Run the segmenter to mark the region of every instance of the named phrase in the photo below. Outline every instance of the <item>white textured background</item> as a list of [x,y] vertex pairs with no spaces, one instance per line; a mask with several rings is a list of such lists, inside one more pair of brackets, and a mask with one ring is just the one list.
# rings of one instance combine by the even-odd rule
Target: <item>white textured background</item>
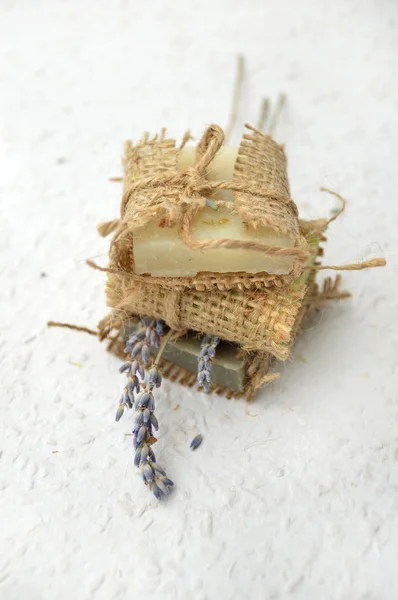
[[[0,441],[0,599],[11,600],[234,599],[396,600],[398,585],[397,277],[398,99],[398,6],[395,0],[188,1],[0,0],[0,177],[1,269],[0,290],[1,430]],[[344,276],[354,299],[326,309],[315,326],[304,333],[280,381],[262,392],[254,405],[207,396],[166,383],[156,409],[161,425],[157,456],[177,485],[174,494],[161,504],[153,500],[132,466],[130,415],[116,425],[113,418],[123,379],[117,372],[118,364],[91,336],[46,328],[48,318],[94,326],[105,311],[102,274],[90,271],[83,262],[90,256],[105,264],[107,244],[96,235],[95,224],[118,214],[120,188],[106,179],[119,173],[123,139],[165,126],[178,137],[188,125],[199,135],[209,122],[226,123],[232,85],[235,53],[245,53],[249,65],[239,123],[255,120],[261,95],[286,91],[289,99],[277,137],[287,143],[293,194],[305,216],[328,215],[336,202],[317,191],[322,184],[334,188],[348,198],[348,211],[331,227],[326,260],[334,265],[382,255],[389,261],[388,268]],[[188,443],[198,431],[206,436],[201,449],[191,454]]]

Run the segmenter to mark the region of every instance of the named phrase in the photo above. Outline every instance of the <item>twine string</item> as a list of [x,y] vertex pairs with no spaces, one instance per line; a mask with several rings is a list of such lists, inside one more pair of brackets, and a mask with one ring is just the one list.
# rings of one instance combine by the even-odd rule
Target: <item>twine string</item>
[[[227,190],[250,195],[268,200],[276,200],[289,206],[297,217],[298,213],[296,205],[292,199],[271,189],[262,187],[255,181],[242,182],[230,181],[209,181],[206,177],[207,169],[225,141],[224,131],[217,125],[213,124],[208,127],[197,146],[194,166],[188,168],[180,172],[167,172],[133,181],[129,184],[122,198],[121,207],[121,218],[100,224],[97,231],[103,236],[116,232],[111,244],[114,246],[120,237],[130,230],[134,229],[134,215],[126,220],[125,216],[131,199],[138,193],[152,191],[148,218],[155,218],[161,210],[167,210],[169,217],[169,225],[178,224],[179,235],[186,246],[194,250],[200,250],[224,248],[231,249],[243,249],[261,252],[267,257],[284,257],[296,259],[295,268],[299,277],[303,269],[318,270],[360,270],[368,268],[384,266],[387,262],[382,258],[376,258],[358,263],[343,265],[307,265],[310,254],[305,244],[298,244],[292,248],[277,246],[272,246],[252,240],[244,240],[225,238],[198,240],[193,239],[193,220],[198,210],[205,206],[207,197],[220,190]],[[322,219],[316,222],[311,234],[321,234],[329,224],[338,218],[345,209],[346,201],[337,193],[326,188],[320,188],[325,192],[333,195],[339,199],[342,205],[339,211],[328,220]],[[251,126],[245,125],[250,130],[260,132]],[[230,207],[218,201],[219,205]]]
[[178,173],[172,172],[148,177],[131,182],[123,195],[121,205],[121,219],[102,223],[96,228],[103,237],[115,231],[114,244],[127,229],[135,227],[133,218],[130,226],[124,218],[130,201],[137,193],[151,190],[151,216],[155,217],[158,211],[165,208],[164,199],[168,200],[167,209],[170,215],[169,224],[178,223],[181,238],[187,247],[196,250],[202,250],[220,248],[251,250],[261,252],[270,257],[291,257],[297,259],[302,265],[306,264],[310,256],[308,251],[302,244],[292,248],[280,246],[270,246],[260,242],[227,238],[209,239],[197,241],[192,236],[192,223],[197,211],[205,206],[206,198],[220,190],[227,190],[237,193],[242,193],[265,199],[278,201],[289,206],[296,216],[298,215],[297,207],[292,199],[271,189],[259,187],[256,181],[240,183],[235,181],[210,181],[206,179],[207,169],[224,142],[224,132],[217,124],[208,126],[197,147],[195,165]]

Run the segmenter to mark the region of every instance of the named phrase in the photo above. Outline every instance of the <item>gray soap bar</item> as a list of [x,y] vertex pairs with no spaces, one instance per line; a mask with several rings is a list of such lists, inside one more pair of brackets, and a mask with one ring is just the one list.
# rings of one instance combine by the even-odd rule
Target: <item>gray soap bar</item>
[[[216,352],[216,356],[213,361],[211,373],[212,381],[214,384],[223,386],[237,392],[243,392],[245,387],[245,362],[243,358],[238,358],[239,348],[222,340],[217,347]],[[200,340],[195,333],[189,333],[183,337],[168,342],[162,356],[167,360],[185,369],[195,373],[197,372],[198,355],[200,351]],[[130,321],[124,328],[122,333],[126,337],[131,333],[141,329],[141,323],[137,321]],[[158,349],[151,349],[151,354],[156,355]]]

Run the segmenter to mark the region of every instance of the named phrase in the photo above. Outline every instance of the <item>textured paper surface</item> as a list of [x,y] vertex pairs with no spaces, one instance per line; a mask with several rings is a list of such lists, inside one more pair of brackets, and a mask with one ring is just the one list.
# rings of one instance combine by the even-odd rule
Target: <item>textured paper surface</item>
[[[0,271],[1,454],[0,467],[0,598],[6,600],[187,600],[269,600],[395,600],[398,585],[397,438],[397,255],[398,189],[397,152],[398,57],[395,2],[361,3],[351,0],[254,1],[150,2],[4,2],[0,6],[1,93],[0,98]],[[121,139],[166,125],[179,140],[188,125],[199,135],[209,123],[226,121],[233,80],[233,57],[238,49],[247,54],[248,70],[239,123],[256,120],[261,95],[285,91],[289,98],[276,138],[286,144],[293,197],[306,217],[323,216],[336,206],[333,199],[319,193],[320,184],[333,188],[348,198],[347,212],[329,230],[325,262],[336,264],[386,254],[388,268],[343,275],[354,300],[327,308],[299,340],[294,359],[283,369],[281,380],[264,391],[253,405],[210,397],[167,383],[158,399],[159,437],[157,456],[177,484],[175,492],[162,507],[152,500],[132,466],[131,417],[115,425],[113,418],[124,377],[116,373],[119,363],[92,337],[61,330],[46,330],[46,320],[57,319],[94,327],[104,313],[104,276],[85,267],[84,260],[91,257],[105,265],[108,243],[97,236],[97,221],[113,217],[121,189],[106,178],[120,174]],[[188,445],[198,432],[204,435],[203,445],[193,454]]]

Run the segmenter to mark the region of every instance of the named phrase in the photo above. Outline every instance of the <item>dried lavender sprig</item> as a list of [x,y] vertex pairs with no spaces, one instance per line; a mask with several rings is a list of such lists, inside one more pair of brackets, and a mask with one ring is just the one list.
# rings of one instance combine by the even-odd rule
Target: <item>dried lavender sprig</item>
[[126,343],[125,352],[131,355],[132,359],[138,359],[140,355],[142,360],[145,365],[149,364],[150,357],[150,347],[156,348],[160,348],[160,336],[164,335],[165,322],[163,320],[145,316],[140,319],[143,326],[142,331],[130,335]]
[[134,404],[134,392],[140,392],[140,382],[138,376],[143,380],[145,376],[145,371],[139,360],[140,355],[144,364],[148,364],[150,357],[150,346],[156,348],[160,348],[160,336],[164,336],[164,330],[166,325],[163,320],[145,316],[140,319],[144,328],[136,333],[132,333],[127,340],[125,349],[125,353],[130,355],[130,359],[121,366],[119,370],[122,373],[126,373],[128,380],[122,396],[119,402],[118,408],[114,420],[119,421],[123,415],[125,408],[132,408]]
[[160,499],[164,495],[168,495],[174,485],[173,481],[167,477],[165,471],[157,464],[155,455],[152,449],[152,445],[157,441],[153,434],[153,430],[157,431],[159,426],[157,419],[154,413],[155,407],[155,402],[153,392],[155,388],[160,388],[162,381],[162,377],[157,365],[157,363],[166,344],[164,343],[156,358],[154,365],[149,369],[144,382],[142,385],[143,390],[136,398],[135,407],[136,413],[135,422],[133,430],[133,442],[135,450],[134,462],[137,467],[140,467],[142,476],[145,483],[151,490],[154,494],[156,498]]
[[[153,390],[161,386],[162,377],[158,368],[159,361],[165,347],[172,333],[171,329],[160,345],[160,336],[164,336],[166,323],[162,320],[144,316],[141,320],[146,330],[130,335],[126,344],[125,353],[131,353],[131,359],[122,365],[119,372],[126,373],[128,382],[116,413],[116,421],[120,419],[126,407],[130,408],[135,407],[136,412],[133,430],[134,464],[141,469],[141,473],[144,481],[158,499],[170,492],[174,484],[166,475],[163,469],[157,464],[152,445],[157,441],[153,434],[153,430],[157,431],[159,426],[157,419],[154,413],[155,405]],[[159,349],[158,353],[153,366],[147,371],[142,366],[139,361],[139,354],[145,365],[150,361],[149,345]],[[139,381],[137,373],[143,381]]]
[[133,408],[135,400],[134,393],[140,391],[140,381],[137,375],[137,373],[142,380],[146,374],[144,370],[137,360],[126,361],[120,368],[119,371],[126,374],[127,378],[127,384],[124,389],[123,394],[119,402],[119,405],[114,420],[119,421],[123,415],[125,408]]
[[197,380],[199,387],[202,387],[207,394],[210,390],[211,384],[211,374],[212,360],[214,359],[216,352],[216,348],[220,341],[220,337],[205,335],[201,342],[201,350],[198,357],[198,371]]

